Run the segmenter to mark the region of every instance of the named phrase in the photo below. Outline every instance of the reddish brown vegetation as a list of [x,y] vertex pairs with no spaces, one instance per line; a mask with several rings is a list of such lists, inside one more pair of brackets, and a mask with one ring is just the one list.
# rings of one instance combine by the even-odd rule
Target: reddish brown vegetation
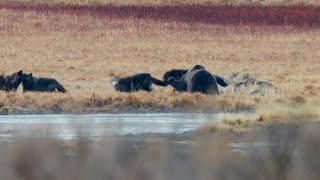
[[147,18],[157,20],[166,20],[188,22],[197,22],[214,24],[233,25],[254,25],[263,26],[267,25],[276,26],[292,26],[302,28],[320,28],[320,7],[314,6],[250,6],[246,5],[238,6],[226,6],[228,5],[218,6],[192,5],[153,6],[126,6],[104,5],[74,5],[58,4],[54,5],[17,2],[2,2],[0,5],[0,9],[9,9],[31,11],[65,13],[70,13],[78,15],[86,14],[123,18],[133,17],[134,18]]

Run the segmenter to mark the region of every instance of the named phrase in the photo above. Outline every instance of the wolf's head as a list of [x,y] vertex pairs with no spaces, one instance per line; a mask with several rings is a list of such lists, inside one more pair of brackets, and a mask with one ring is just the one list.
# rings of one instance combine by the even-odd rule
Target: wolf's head
[[23,85],[26,86],[32,86],[36,84],[36,81],[34,77],[33,78],[33,73],[29,73],[31,74],[23,74],[22,79]]
[[116,76],[118,77],[113,77],[111,80],[111,84],[115,89],[116,87],[117,86],[119,82],[120,76]]
[[117,76],[119,77],[113,77],[111,81],[111,85],[115,88],[116,91],[123,92],[128,92],[128,88],[126,87],[126,83],[124,83],[124,81],[120,78],[122,77]]
[[163,80],[167,85],[168,83],[168,79],[171,77],[175,79],[176,80],[180,80],[182,76],[186,74],[188,70],[186,69],[172,69],[172,70],[165,72],[165,74],[163,76]]
[[16,91],[21,82],[23,78],[23,74],[24,75],[22,70],[19,71],[12,74],[13,75],[6,76],[5,80],[6,88],[7,91]]

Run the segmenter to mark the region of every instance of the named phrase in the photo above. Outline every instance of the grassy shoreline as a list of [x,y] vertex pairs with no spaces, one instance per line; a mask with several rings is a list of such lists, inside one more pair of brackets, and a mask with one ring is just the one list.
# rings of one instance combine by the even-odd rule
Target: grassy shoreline
[[132,94],[116,93],[112,95],[104,95],[93,93],[89,96],[80,96],[76,94],[67,94],[63,95],[56,93],[25,93],[27,94],[18,93],[0,94],[0,110],[2,115],[11,114],[31,114],[74,113],[78,114],[85,113],[166,113],[170,112],[177,113],[241,113],[245,112],[256,113],[260,113],[263,118],[272,115],[276,118],[292,114],[300,113],[302,117],[306,115],[310,115],[318,118],[320,115],[317,110],[320,106],[319,101],[309,99],[304,102],[299,102],[302,100],[286,100],[280,97],[268,101],[265,97],[242,94],[231,94],[216,96],[208,96],[200,94],[178,93],[169,92],[156,94],[156,92],[150,93],[141,92]]

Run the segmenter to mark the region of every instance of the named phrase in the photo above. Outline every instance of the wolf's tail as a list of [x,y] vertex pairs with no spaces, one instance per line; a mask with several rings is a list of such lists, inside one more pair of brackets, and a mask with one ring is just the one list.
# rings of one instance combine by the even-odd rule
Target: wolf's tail
[[224,87],[228,86],[228,84],[224,78],[217,75],[213,75],[216,80],[216,81],[220,86]]
[[153,84],[160,86],[167,86],[168,84],[162,81],[151,76],[150,75]]
[[283,94],[280,88],[279,88],[275,86],[274,85],[275,94],[280,95],[282,95]]
[[58,81],[57,83],[57,89],[59,92],[66,93],[67,91]]
[[283,94],[281,89],[274,85],[273,83],[269,82],[269,86],[273,88],[275,94],[280,95],[282,95]]

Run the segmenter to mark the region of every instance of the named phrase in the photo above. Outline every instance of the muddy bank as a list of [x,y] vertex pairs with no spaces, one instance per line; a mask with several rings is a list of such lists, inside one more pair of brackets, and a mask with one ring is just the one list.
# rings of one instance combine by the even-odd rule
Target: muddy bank
[[238,6],[224,5],[219,5],[215,6],[209,5],[182,5],[160,6],[143,6],[133,5],[129,6],[103,5],[81,5],[59,4],[33,3],[19,2],[0,2],[0,9],[7,9],[23,11],[35,11],[41,13],[64,13],[77,15],[81,16],[86,15],[92,15],[100,17],[125,18],[136,18],[160,20],[171,21],[179,21],[189,23],[202,23],[238,26],[244,25],[257,26],[292,26],[303,29],[316,28],[320,28],[320,7],[314,6],[305,6],[301,5],[289,6],[258,6],[242,5]]

